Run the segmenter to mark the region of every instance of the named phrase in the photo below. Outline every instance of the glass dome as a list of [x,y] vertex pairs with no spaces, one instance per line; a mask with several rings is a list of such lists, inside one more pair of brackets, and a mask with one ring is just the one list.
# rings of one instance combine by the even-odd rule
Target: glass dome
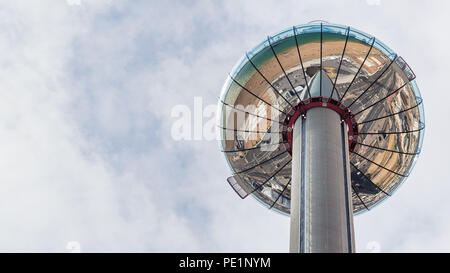
[[[409,175],[421,149],[424,131],[424,114],[422,101],[413,71],[404,60],[376,38],[353,28],[320,22],[292,27],[269,37],[244,55],[230,73],[222,89],[219,103],[218,120],[221,148],[233,174],[227,181],[242,198],[252,195],[267,206],[285,214],[290,212],[291,153],[288,125],[296,106],[304,107],[313,102],[327,103],[332,102],[349,113],[349,139],[353,209],[355,213],[368,210],[392,194]],[[317,72],[323,70],[333,82],[332,94],[311,94],[309,87],[310,80]]]

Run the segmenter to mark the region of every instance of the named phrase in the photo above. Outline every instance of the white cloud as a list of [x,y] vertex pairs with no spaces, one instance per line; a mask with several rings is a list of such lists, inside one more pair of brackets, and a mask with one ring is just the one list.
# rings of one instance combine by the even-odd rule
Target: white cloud
[[370,212],[356,218],[357,248],[364,252],[368,242],[379,241],[382,251],[448,251],[450,221],[444,217],[449,205],[445,195],[448,177],[444,155],[449,152],[445,142],[448,109],[441,105],[448,97],[444,79],[449,56],[444,49],[450,38],[441,34],[449,18],[435,15],[444,10],[437,4],[407,3],[393,3],[368,6],[365,0],[334,3],[286,1],[227,1],[221,2],[199,1],[189,4],[170,2],[81,1],[80,6],[54,2],[36,3],[14,1],[0,4],[0,52],[0,151],[0,172],[2,176],[0,187],[0,251],[66,251],[67,242],[78,241],[82,251],[252,251],[283,252],[288,250],[288,218],[264,209],[254,200],[241,201],[224,181],[229,173],[215,141],[175,142],[170,137],[172,106],[180,104],[192,105],[194,96],[202,96],[205,103],[216,103],[227,73],[244,52],[272,33],[287,27],[317,19],[354,26],[375,35],[405,57],[416,73],[424,98],[427,117],[427,130],[423,152],[410,178],[392,198]]

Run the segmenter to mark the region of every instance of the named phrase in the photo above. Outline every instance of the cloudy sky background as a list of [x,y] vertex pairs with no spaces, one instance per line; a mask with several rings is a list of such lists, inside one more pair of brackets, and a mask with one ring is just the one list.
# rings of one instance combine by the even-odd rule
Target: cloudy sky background
[[447,72],[450,61],[448,27],[450,23],[448,1],[388,1],[381,0],[326,1],[107,1],[69,0],[33,1],[3,0],[0,6],[0,251],[68,252],[68,242],[77,242],[83,252],[288,252],[289,218],[267,210],[252,198],[242,201],[225,181],[230,172],[215,140],[173,141],[170,132],[172,124],[171,110],[176,104],[193,107],[194,97],[201,97],[205,105],[216,104],[225,77],[244,52],[281,29],[319,19],[358,28],[377,37],[406,59],[415,72],[424,100],[427,127],[422,153],[411,176],[392,198],[369,212],[355,218],[357,252],[376,250],[387,252],[450,251],[449,148],[448,142],[450,109],[446,102],[450,101]]

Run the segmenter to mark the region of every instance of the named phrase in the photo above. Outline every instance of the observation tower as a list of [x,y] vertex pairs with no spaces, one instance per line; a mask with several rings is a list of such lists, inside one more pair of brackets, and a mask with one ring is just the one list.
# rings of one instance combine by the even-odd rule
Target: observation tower
[[290,252],[355,252],[353,215],[369,210],[393,194],[409,175],[420,152],[424,133],[424,114],[422,100],[415,79],[415,75],[405,60],[376,38],[353,28],[319,21],[290,28],[266,39],[245,54],[232,70],[223,87],[219,103],[218,120],[221,148],[233,174],[226,180],[242,199],[252,196],[269,208],[290,216]]

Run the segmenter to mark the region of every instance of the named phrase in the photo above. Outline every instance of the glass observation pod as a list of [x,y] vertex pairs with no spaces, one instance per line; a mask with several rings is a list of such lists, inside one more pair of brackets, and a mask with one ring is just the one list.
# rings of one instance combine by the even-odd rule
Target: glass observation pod
[[[352,196],[354,214],[370,209],[391,195],[409,175],[420,152],[424,133],[424,113],[421,95],[415,80],[415,75],[404,59],[374,37],[353,28],[321,22],[293,27],[269,37],[244,55],[230,73],[223,87],[219,102],[218,121],[221,148],[233,174],[227,181],[241,198],[251,195],[267,206],[285,214],[290,214],[290,193],[292,150],[292,127],[289,121],[296,115],[305,115],[305,110],[318,104],[327,105],[341,114],[342,121],[347,123],[349,144]],[[318,71],[324,71],[334,84],[331,94],[312,93],[309,84]]]

